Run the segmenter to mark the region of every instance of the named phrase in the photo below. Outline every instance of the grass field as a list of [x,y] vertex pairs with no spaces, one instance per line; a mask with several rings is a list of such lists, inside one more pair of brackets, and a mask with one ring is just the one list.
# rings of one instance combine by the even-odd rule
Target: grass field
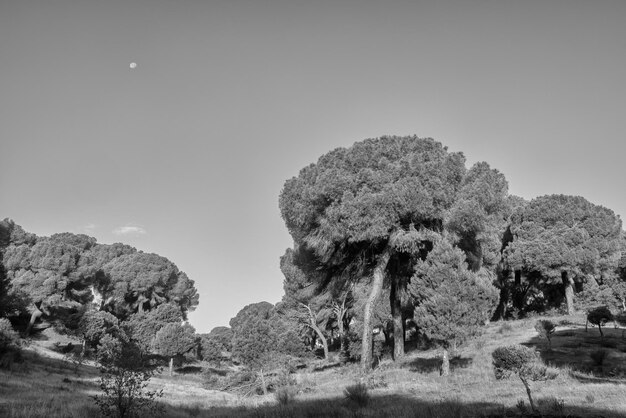
[[[560,373],[555,380],[531,383],[533,395],[543,416],[566,417],[626,417],[626,339],[622,339],[622,330],[608,326],[602,339],[597,329],[591,328],[586,333],[582,317],[550,317],[558,325],[549,349],[547,341],[537,337],[533,319],[493,323],[487,326],[483,335],[458,349],[452,359],[452,374],[447,377],[439,377],[438,350],[410,351],[404,360],[394,363],[386,359],[368,376],[361,376],[358,365],[330,367],[317,372],[311,367],[297,372],[293,377],[294,384],[282,391],[289,393],[284,403],[279,403],[277,394],[244,397],[224,392],[208,390],[203,387],[204,376],[199,373],[179,373],[172,377],[162,373],[151,380],[150,388],[164,390],[162,401],[166,408],[166,416],[177,417],[407,417],[476,417],[521,416],[520,402],[528,403],[524,387],[519,379],[495,380],[491,364],[491,352],[498,346],[518,343],[536,348],[544,362]],[[51,340],[31,341],[26,351],[27,360],[10,371],[0,371],[0,417],[99,417],[99,412],[90,397],[98,392],[98,372],[93,364],[73,365],[52,349]],[[363,407],[345,398],[344,389],[360,382],[368,385],[369,402]]]

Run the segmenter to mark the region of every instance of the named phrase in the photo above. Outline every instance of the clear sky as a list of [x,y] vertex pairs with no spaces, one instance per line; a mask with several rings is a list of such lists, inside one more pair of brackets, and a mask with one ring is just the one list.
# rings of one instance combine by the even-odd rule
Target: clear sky
[[426,1],[170,0],[0,0],[0,218],[10,217],[27,230],[43,236],[66,231],[89,234],[102,243],[125,242],[147,252],[155,252],[172,260],[196,282],[201,304],[189,318],[200,333],[225,324],[246,304],[265,300],[274,303],[282,298],[282,278],[278,259],[292,243],[278,211],[278,196],[284,182],[328,150],[384,134],[430,136],[465,154],[469,164],[484,160],[507,176],[511,193],[529,198],[552,193],[576,194],[612,209],[623,217],[626,213],[626,165],[626,1]]

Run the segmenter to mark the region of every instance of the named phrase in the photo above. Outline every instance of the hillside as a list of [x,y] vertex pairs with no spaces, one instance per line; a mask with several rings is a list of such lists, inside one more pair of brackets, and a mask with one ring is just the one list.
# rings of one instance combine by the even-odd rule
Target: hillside
[[[600,338],[597,329],[590,328],[586,333],[582,317],[555,317],[550,319],[559,325],[552,339],[552,349],[548,350],[547,341],[538,338],[533,319],[492,323],[487,326],[482,336],[459,348],[452,356],[452,374],[447,377],[439,377],[440,362],[437,350],[410,350],[404,360],[396,364],[384,359],[370,375],[361,375],[356,364],[340,367],[331,361],[325,368],[315,361],[290,376],[288,390],[295,397],[285,405],[279,404],[276,394],[245,396],[205,389],[203,385],[207,377],[199,372],[186,374],[182,368],[172,377],[162,373],[150,382],[151,387],[164,390],[162,401],[166,406],[166,416],[181,417],[249,416],[254,417],[329,416],[454,417],[495,416],[520,416],[518,401],[528,404],[524,388],[518,378],[496,381],[491,364],[491,352],[498,346],[520,343],[537,349],[543,359],[559,373],[555,380],[531,383],[533,394],[544,416],[599,417],[618,417],[626,415],[626,339],[622,339],[622,330],[607,326],[604,338]],[[49,331],[39,339],[31,340],[26,349],[26,362],[18,365],[11,371],[0,371],[0,417],[69,417],[100,416],[90,397],[98,392],[98,373],[93,364],[75,365],[65,359],[55,347],[62,347],[71,341]],[[345,399],[344,389],[359,382],[364,382],[369,388],[370,401],[364,408]],[[607,350],[602,366],[595,364],[590,354],[600,349]]]

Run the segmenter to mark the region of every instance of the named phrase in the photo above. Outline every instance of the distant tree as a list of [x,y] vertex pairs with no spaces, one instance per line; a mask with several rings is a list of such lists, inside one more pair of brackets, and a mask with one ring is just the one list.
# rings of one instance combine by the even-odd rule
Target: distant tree
[[210,333],[201,335],[201,351],[203,359],[207,361],[216,363],[219,365],[224,360],[229,357],[232,350],[232,346],[233,332],[231,328],[227,327],[217,327],[212,329]]
[[415,320],[419,325],[420,329],[429,339],[439,342],[443,348],[442,375],[449,375],[449,363],[448,348],[453,341],[461,341],[476,334],[481,326],[490,318],[497,304],[498,293],[495,287],[477,273],[468,270],[463,251],[453,246],[447,240],[443,239],[437,242],[425,261],[417,263],[415,276],[412,278],[409,289],[416,301]]
[[551,335],[556,331],[556,327],[551,321],[547,320],[537,320],[534,327],[537,332],[538,332],[539,336],[548,340],[549,347],[551,348]]
[[534,199],[520,211],[513,215],[510,229],[513,239],[505,251],[505,259],[509,267],[529,275],[534,275],[547,282],[562,284],[569,314],[574,313],[574,283],[589,280],[596,282],[599,278],[612,274],[617,267],[620,255],[621,220],[609,209],[593,204],[578,196],[550,195]]
[[168,323],[161,328],[156,334],[152,343],[154,352],[164,356],[169,357],[169,372],[171,377],[173,374],[173,361],[175,356],[182,355],[193,349],[196,344],[195,330],[191,325],[187,324],[182,325],[173,323]]
[[587,324],[590,323],[593,325],[598,326],[601,337],[603,337],[602,326],[609,322],[614,320],[613,315],[607,306],[600,306],[588,312],[587,316],[587,320],[586,329],[587,331]]
[[519,345],[512,345],[496,348],[492,354],[494,371],[496,379],[505,379],[513,375],[517,375],[523,383],[527,393],[532,410],[537,411],[532,398],[529,381],[541,381],[555,378],[557,376],[548,372],[547,368],[541,364],[534,351],[530,348]]
[[79,275],[76,266],[82,252],[95,245],[95,239],[87,236],[65,233],[37,239],[35,243],[28,242],[18,245],[11,245],[4,251],[4,264],[12,284],[13,290],[17,293],[28,295],[31,301],[29,308],[31,319],[26,331],[27,335],[38,318],[45,314],[52,319],[56,317],[63,317],[80,308],[84,303],[88,302],[91,296],[83,276]]
[[[409,244],[412,251],[423,245],[419,235],[410,231],[411,224],[417,232],[422,228],[441,230],[445,215],[453,203],[465,171],[463,154],[450,152],[439,143],[431,139],[420,139],[416,137],[383,137],[355,143],[351,148],[339,148],[324,155],[317,162],[302,169],[298,176],[287,181],[280,195],[281,213],[296,244],[302,249],[313,252],[319,265],[330,280],[343,280],[349,278],[341,272],[348,270],[358,272],[361,280],[371,279],[370,291],[363,314],[362,367],[369,370],[372,363],[372,310],[381,293],[389,262],[400,247],[395,243]],[[400,298],[402,293],[395,289],[402,288],[401,276],[392,276],[390,286],[395,297]],[[400,320],[394,322],[398,328],[394,333],[400,339],[403,334]],[[391,310],[394,317],[401,317],[395,302]],[[404,344],[396,344],[398,358],[402,355]]]
[[151,310],[164,303],[172,303],[179,306],[184,317],[188,311],[195,309],[198,302],[198,296],[193,282],[170,261],[166,258],[158,255],[138,252],[117,257],[103,266],[103,271],[106,277],[106,284],[102,289],[102,293],[105,298],[111,298],[110,306],[117,317],[124,318],[134,313]]

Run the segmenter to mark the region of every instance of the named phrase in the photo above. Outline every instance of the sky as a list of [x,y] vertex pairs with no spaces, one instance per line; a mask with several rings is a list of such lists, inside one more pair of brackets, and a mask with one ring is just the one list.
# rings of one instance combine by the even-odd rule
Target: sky
[[91,235],[101,243],[123,242],[169,258],[196,283],[201,302],[189,319],[200,333],[225,324],[245,305],[261,301],[278,302],[283,295],[279,258],[293,244],[278,210],[278,197],[284,182],[328,151],[381,135],[414,135],[433,138],[466,155],[468,165],[484,160],[507,176],[510,193],[529,199],[551,193],[580,195],[625,217],[626,197],[623,186],[626,175],[626,1],[462,1],[136,0],[0,0],[0,218],[9,217],[28,231],[44,236],[66,231]]

